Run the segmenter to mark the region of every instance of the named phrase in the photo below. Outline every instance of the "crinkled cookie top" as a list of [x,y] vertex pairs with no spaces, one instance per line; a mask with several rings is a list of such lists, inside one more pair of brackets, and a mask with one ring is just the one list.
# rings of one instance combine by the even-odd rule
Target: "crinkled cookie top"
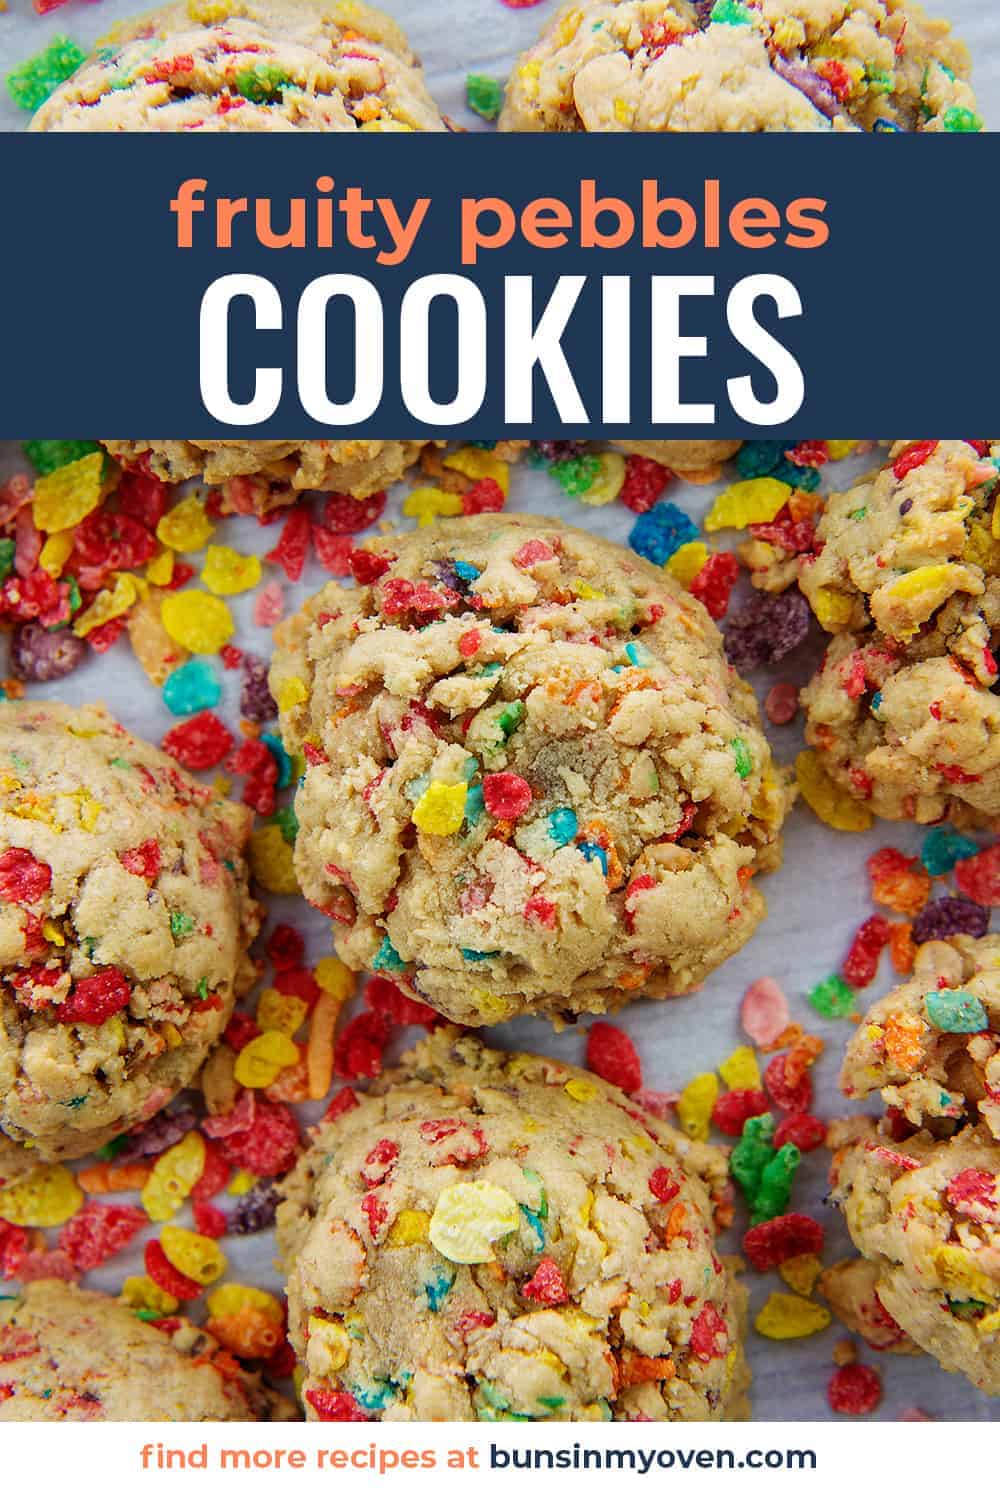
[[259,908],[249,898],[243,853],[251,815],[193,780],[168,756],[129,735],[103,710],[25,700],[0,707],[0,1177],[35,1161],[82,1155],[153,1114],[192,1079],[229,1018],[236,996],[253,977],[247,949],[259,925]]
[[233,439],[209,441],[179,440],[106,440],[104,446],[122,465],[144,467],[171,484],[202,476],[207,483],[222,485],[224,512],[265,513],[279,505],[292,503],[303,490],[345,492],[362,499],[395,483],[419,456],[424,442],[366,440],[246,441]]
[[948,23],[932,19],[911,0],[714,0],[584,0],[565,6],[547,26],[538,43],[521,57],[509,80],[500,128],[524,131],[750,131],[895,130],[976,131],[982,128],[968,81],[969,61],[965,47],[952,37]]
[[842,1090],[848,1098],[864,1098],[878,1091],[886,1105],[895,1109],[916,1129],[945,1122],[982,1123],[1000,1143],[1000,934],[991,934],[981,939],[962,938],[924,943],[917,949],[914,976],[871,1007],[849,1043],[840,1078]]
[[853,1138],[836,1152],[831,1173],[833,1196],[844,1210],[850,1235],[859,1251],[874,1265],[877,1301],[901,1331],[948,1370],[959,1371],[987,1395],[1000,1396],[1000,1146],[984,1125],[968,1126],[949,1139],[937,1139],[926,1131],[898,1142],[888,1133],[854,1121]]
[[786,793],[761,730],[753,693],[724,660],[719,634],[703,607],[663,572],[623,548],[540,517],[485,515],[372,541],[353,559],[360,588],[329,584],[280,630],[270,679],[288,749],[304,750],[308,764],[297,798],[296,868],[306,898],[333,918],[338,950],[349,965],[385,971],[453,1020],[483,1025],[535,1010],[557,1015],[619,1006],[636,991],[659,996],[687,991],[746,940],[764,910],[752,876],[778,864]]
[[977,600],[1000,570],[1000,542],[994,534],[993,519],[1000,478],[1000,441],[903,441],[893,443],[887,464],[846,491],[829,496],[817,528],[817,556],[806,555],[799,582],[823,627],[833,632],[856,631],[871,624],[891,639],[904,643],[913,639],[944,603],[958,593]]
[[262,1421],[295,1419],[292,1404],[264,1385],[259,1376],[243,1369],[207,1334],[183,1318],[173,1318],[163,1330],[139,1319],[133,1311],[103,1294],[56,1281],[37,1281],[24,1288],[15,1298],[0,1302],[0,1421]]
[[287,130],[442,130],[446,128],[401,30],[389,17],[355,0],[187,0],[121,23],[34,115],[31,129],[70,131]]
[[617,1090],[590,1074],[542,1057],[491,1051],[472,1035],[440,1028],[360,1099],[346,1089],[285,1186],[277,1230],[289,1280],[290,1337],[303,1366],[303,1397],[308,1417],[450,1420],[698,1420],[741,1415],[747,1379],[740,1343],[742,1296],[714,1251],[712,1201],[725,1202],[725,1158],[648,1116]]

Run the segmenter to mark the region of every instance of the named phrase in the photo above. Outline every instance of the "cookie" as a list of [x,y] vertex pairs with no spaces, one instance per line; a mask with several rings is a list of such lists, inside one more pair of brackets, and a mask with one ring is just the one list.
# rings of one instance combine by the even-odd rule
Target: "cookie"
[[683,476],[689,474],[698,475],[713,468],[733,456],[743,444],[741,440],[724,441],[708,440],[651,440],[647,441],[619,441],[614,445],[625,452],[652,459]]
[[723,1205],[727,1192],[724,1156],[647,1115],[619,1091],[589,1073],[543,1057],[493,1052],[472,1035],[441,1027],[359,1099],[347,1090],[284,1186],[276,1230],[288,1277],[290,1337],[303,1370],[302,1392],[307,1417],[331,1420],[364,1415],[381,1420],[703,1420],[746,1415],[747,1374],[741,1347],[743,1296],[714,1250],[713,1205]]
[[920,1354],[920,1350],[886,1310],[878,1295],[879,1269],[875,1263],[859,1256],[838,1261],[823,1271],[817,1283],[817,1289],[830,1306],[834,1316],[852,1332],[863,1338],[870,1347],[881,1352],[897,1354]]
[[303,490],[337,491],[363,499],[395,483],[418,458],[425,443],[419,440],[402,442],[367,440],[246,441],[221,439],[207,442],[183,441],[105,441],[105,447],[124,467],[141,465],[168,482],[175,483],[199,477],[222,490],[221,513],[264,514],[277,507],[293,503]]
[[938,1129],[944,1122],[981,1124],[1000,1143],[1000,933],[978,939],[963,937],[925,943],[917,948],[913,977],[872,1006],[850,1041],[839,1079],[845,1097],[862,1100],[876,1093],[914,1128]]
[[566,6],[550,21],[536,45],[521,56],[508,82],[499,128],[514,131],[977,131],[983,128],[968,79],[969,57],[946,23],[931,18],[909,0],[716,0],[584,0]]
[[260,923],[260,908],[249,898],[243,850],[250,832],[251,814],[188,777],[171,758],[127,733],[103,710],[24,700],[0,706],[0,1181],[42,1163],[85,1155],[155,1114],[194,1078],[229,1019],[236,998],[256,977],[247,951]]
[[159,1326],[140,1320],[133,1311],[106,1295],[56,1281],[37,1281],[25,1287],[16,1297],[0,1301],[0,1421],[294,1421],[295,1408],[255,1374],[241,1368],[209,1335],[182,1317],[174,1317]]
[[48,131],[308,130],[317,131],[441,131],[447,128],[426,88],[423,74],[401,30],[386,14],[354,0],[189,0],[123,21],[35,114],[30,129]]
[[926,1130],[898,1142],[893,1134],[858,1121],[844,1127],[851,1138],[835,1152],[831,1174],[833,1199],[842,1208],[853,1243],[875,1270],[874,1287],[878,1302],[903,1335],[951,1371],[959,1371],[987,1395],[1000,1396],[1000,1146],[985,1126],[968,1125],[948,1139],[937,1139]]
[[452,1020],[489,1025],[529,1011],[559,1017],[617,1008],[637,992],[659,997],[687,992],[746,941],[766,909],[752,876],[778,866],[787,793],[762,732],[753,692],[725,662],[720,634],[702,606],[666,573],[617,545],[541,517],[485,514],[369,541],[354,560],[359,588],[330,583],[279,629],[270,678],[288,751],[304,753],[308,766],[297,796],[296,870],[305,897],[333,919],[337,950],[351,968],[382,970]]

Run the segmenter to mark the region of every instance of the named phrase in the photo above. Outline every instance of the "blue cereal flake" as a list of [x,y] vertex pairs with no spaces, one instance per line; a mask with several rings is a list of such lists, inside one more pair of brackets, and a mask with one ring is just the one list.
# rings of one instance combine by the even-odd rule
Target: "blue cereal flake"
[[558,846],[564,846],[570,843],[575,839],[578,829],[578,820],[575,811],[569,807],[563,806],[555,809],[549,816],[547,822],[547,829],[550,840]]
[[920,857],[925,869],[932,877],[945,875],[950,872],[958,861],[971,857],[979,853],[979,846],[974,840],[946,828],[935,828],[928,833],[923,842]]
[[631,642],[625,646],[625,654],[632,666],[643,667],[651,666],[653,660],[652,655],[645,646],[638,642]]
[[700,537],[699,529],[692,519],[670,501],[660,501],[637,519],[629,535],[629,544],[637,553],[658,566],[663,566],[681,546]]
[[469,948],[460,948],[462,958],[468,962],[477,963],[493,959],[499,956],[501,950],[476,950]]
[[372,962],[372,966],[375,971],[402,972],[406,969],[406,965],[388,937],[385,936]]
[[578,845],[579,850],[587,861],[596,861],[600,864],[603,874],[607,876],[608,866],[608,859],[606,851],[598,844],[590,842],[583,842]]
[[165,705],[175,715],[181,716],[212,708],[218,704],[222,694],[221,685],[208,660],[202,658],[193,658],[170,673],[163,685],[162,694]]
[[484,813],[484,794],[482,785],[478,783],[469,787],[466,795],[464,815],[465,821],[470,828],[476,825]]
[[958,1034],[974,1034],[987,1030],[989,1024],[986,1012],[980,1000],[970,992],[957,989],[934,990],[924,996],[925,1009],[929,1021],[939,1031]]
[[265,733],[260,736],[261,742],[265,744],[278,765],[278,772],[277,789],[286,789],[292,782],[292,762],[279,737],[269,733]]
[[481,570],[473,564],[463,561],[455,560],[452,565],[457,576],[464,581],[469,582],[473,581],[480,576]]
[[530,1248],[535,1253],[540,1253],[545,1247],[545,1228],[540,1214],[520,1204],[520,1211],[533,1233],[534,1241]]
[[429,1310],[435,1312],[439,1310],[447,1298],[453,1286],[455,1277],[444,1272],[440,1272],[433,1280],[425,1284],[424,1290]]

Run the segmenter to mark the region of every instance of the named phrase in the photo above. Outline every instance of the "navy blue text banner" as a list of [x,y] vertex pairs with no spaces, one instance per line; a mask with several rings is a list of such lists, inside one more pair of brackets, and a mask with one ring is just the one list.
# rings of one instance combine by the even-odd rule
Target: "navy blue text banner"
[[869,438],[895,431],[957,437],[994,430],[997,312],[995,239],[970,212],[1000,174],[1000,143],[991,135],[603,135],[5,135],[2,146],[7,200],[18,208],[3,232],[3,437],[26,439],[56,435],[329,437],[788,436],[810,431]]

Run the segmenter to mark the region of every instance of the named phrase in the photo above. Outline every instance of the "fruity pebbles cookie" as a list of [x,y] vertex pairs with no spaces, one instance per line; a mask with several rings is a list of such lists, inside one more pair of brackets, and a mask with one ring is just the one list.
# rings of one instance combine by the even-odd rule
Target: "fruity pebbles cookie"
[[277,1232],[288,1275],[290,1336],[303,1368],[303,1400],[311,1419],[449,1420],[703,1420],[746,1415],[748,1378],[741,1347],[743,1296],[714,1251],[713,1209],[727,1200],[724,1156],[646,1115],[622,1093],[591,1074],[542,1057],[495,1052],[471,1035],[443,1027],[359,1099],[346,1090],[283,1189]]
[[360,499],[372,495],[398,481],[424,448],[422,441],[318,440],[297,442],[221,440],[211,441],[108,441],[104,445],[116,460],[126,467],[140,466],[172,484],[197,477],[222,488],[222,513],[262,514],[293,501],[306,490],[343,492]]
[[799,583],[823,626],[834,634],[823,664],[802,695],[807,714],[806,735],[829,775],[875,814],[930,823],[947,819],[959,826],[996,826],[1000,817],[1000,706],[994,634],[1000,627],[1000,543],[994,535],[1000,442],[921,441],[894,443],[886,466],[845,493],[831,496],[817,530],[818,554],[802,563]]
[[305,896],[333,919],[338,952],[351,968],[382,970],[453,1021],[487,1025],[533,1010],[558,1017],[616,1008],[637,992],[659,997],[686,992],[746,941],[766,909],[752,876],[778,866],[787,795],[760,727],[754,694],[725,661],[719,633],[701,604],[661,570],[616,545],[541,517],[484,515],[372,540],[352,557],[358,588],[329,584],[278,630],[271,680],[287,749],[305,753],[308,768],[297,796],[296,870]]
[[292,1405],[222,1351],[213,1338],[181,1316],[160,1327],[140,1320],[131,1310],[107,1296],[58,1281],[36,1281],[0,1305],[0,1360],[4,1372],[0,1391],[0,1421],[278,1421],[296,1418]]
[[890,130],[979,131],[982,127],[968,79],[969,56],[945,22],[934,20],[909,0],[715,0],[576,0],[553,17],[537,44],[521,57],[509,80],[500,128],[517,131],[757,131]]
[[310,130],[441,131],[447,128],[426,88],[422,73],[401,29],[386,15],[355,0],[189,0],[137,16],[116,26],[88,60],[40,107],[30,128],[47,131]]
[[243,849],[249,834],[250,813],[193,780],[168,756],[129,735],[103,710],[24,700],[0,708],[0,1181],[39,1163],[84,1155],[156,1113],[193,1079],[229,1019],[236,997],[255,977],[246,952],[259,924],[259,908],[249,899]]
[[856,1120],[834,1127],[832,1144],[838,1147],[831,1175],[835,1199],[844,1210],[851,1237],[865,1260],[831,1267],[822,1286],[839,1315],[877,1347],[912,1353],[911,1345],[933,1354],[948,1369],[960,1371],[988,1394],[1000,1395],[1000,935],[924,942],[917,949],[913,977],[871,1008],[849,1044],[841,1076],[842,1091],[852,1100],[878,1093],[892,1114],[882,1125]]
[[690,474],[696,475],[712,468],[733,456],[742,445],[741,440],[724,441],[708,440],[650,440],[646,441],[617,441],[615,446],[627,453],[651,459],[684,476]]

